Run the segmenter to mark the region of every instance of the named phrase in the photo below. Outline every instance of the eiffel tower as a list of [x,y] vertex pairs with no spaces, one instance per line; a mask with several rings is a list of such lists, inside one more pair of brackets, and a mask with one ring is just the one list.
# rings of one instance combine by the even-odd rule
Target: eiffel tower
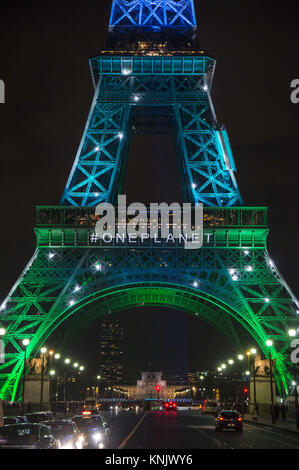
[[[0,392],[2,398],[14,400],[20,397],[24,356],[22,339],[30,338],[27,355],[34,357],[48,338],[63,321],[71,317],[71,335],[80,334],[82,329],[107,314],[138,306],[167,306],[188,312],[211,324],[225,335],[237,348],[241,344],[236,325],[240,326],[268,358],[269,350],[265,343],[267,339],[273,339],[272,357],[276,360],[275,373],[276,383],[281,394],[288,394],[290,373],[288,328],[298,326],[298,302],[271,259],[267,250],[268,223],[266,207],[244,207],[235,176],[235,166],[227,130],[217,120],[211,96],[215,60],[199,48],[193,0],[113,0],[107,46],[90,63],[95,92],[87,122],[77,154],[59,206],[37,207],[35,232],[37,243],[34,255],[1,306],[0,323],[7,330],[4,338],[6,353],[5,363],[0,365]],[[187,250],[178,246],[155,245],[138,240],[134,246],[128,243],[122,246],[93,239],[95,227],[95,206],[101,202],[115,203],[117,195],[121,193],[132,134],[173,134],[184,202],[204,203],[204,246],[197,250]]]

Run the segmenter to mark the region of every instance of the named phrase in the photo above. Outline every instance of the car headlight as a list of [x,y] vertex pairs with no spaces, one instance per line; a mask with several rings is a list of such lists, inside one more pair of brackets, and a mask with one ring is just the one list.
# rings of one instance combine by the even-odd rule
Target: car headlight
[[103,440],[103,436],[102,433],[98,432],[97,432],[93,434],[93,440],[96,442],[101,442]]
[[67,441],[61,444],[60,448],[65,450],[68,449],[73,449],[73,443],[70,439],[70,441]]

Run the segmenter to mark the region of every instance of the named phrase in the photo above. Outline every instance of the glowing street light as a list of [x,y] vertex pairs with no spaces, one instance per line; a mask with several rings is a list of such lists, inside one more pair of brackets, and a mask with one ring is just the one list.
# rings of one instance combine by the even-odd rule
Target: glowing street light
[[257,352],[258,351],[254,348],[253,348],[250,350],[251,354],[255,355]]
[[61,357],[62,356],[58,353],[57,352],[54,356],[55,359],[60,359]]
[[244,359],[244,355],[240,354],[238,356],[238,360],[243,360]]
[[25,388],[25,384],[26,366],[26,349],[29,344],[30,344],[30,340],[25,338],[26,339],[23,339],[22,343],[24,347],[24,354],[23,373],[23,380],[22,395],[21,410],[21,414],[24,415],[24,406]]
[[68,358],[66,358],[64,362],[66,363],[64,364],[70,364],[71,360]]
[[228,363],[231,365],[235,364],[233,363],[235,362],[231,359],[227,361],[229,362]]
[[289,329],[288,334],[291,338],[292,337],[296,336],[296,330],[294,329]]

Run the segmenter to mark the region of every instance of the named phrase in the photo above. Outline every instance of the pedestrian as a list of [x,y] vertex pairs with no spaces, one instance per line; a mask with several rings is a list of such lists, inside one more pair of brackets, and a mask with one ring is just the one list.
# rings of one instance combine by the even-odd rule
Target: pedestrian
[[282,422],[286,422],[286,416],[288,409],[287,405],[284,402],[281,406],[281,412]]
[[276,423],[279,420],[280,406],[277,402],[274,407],[274,417]]

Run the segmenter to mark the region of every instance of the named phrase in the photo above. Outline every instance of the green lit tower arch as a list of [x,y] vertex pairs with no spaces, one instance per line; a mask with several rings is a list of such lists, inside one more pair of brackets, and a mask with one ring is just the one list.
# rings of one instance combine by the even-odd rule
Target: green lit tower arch
[[[215,60],[198,48],[193,0],[113,0],[107,48],[89,61],[95,88],[95,94],[79,148],[59,206],[37,207],[35,232],[37,245],[34,255],[0,307],[0,324],[6,328],[4,339],[6,351],[5,363],[0,365],[0,397],[14,400],[20,397],[24,353],[21,340],[30,338],[27,354],[34,357],[43,343],[67,317],[72,316],[72,327],[75,332],[106,314],[142,305],[168,306],[189,312],[212,324],[237,345],[239,341],[234,324],[241,324],[267,357],[266,338],[274,341],[273,356],[276,360],[275,374],[279,390],[287,394],[290,376],[288,329],[298,326],[299,304],[268,254],[267,247],[268,226],[267,207],[244,207],[235,176],[235,166],[227,132],[217,119],[211,96]],[[175,141],[182,188],[185,202],[200,202],[204,204],[204,244],[200,250],[187,250],[180,246],[137,240],[135,245],[108,243],[94,239],[95,220],[94,209],[99,202],[114,202],[121,189],[129,153],[131,135],[136,134],[173,134]]]

